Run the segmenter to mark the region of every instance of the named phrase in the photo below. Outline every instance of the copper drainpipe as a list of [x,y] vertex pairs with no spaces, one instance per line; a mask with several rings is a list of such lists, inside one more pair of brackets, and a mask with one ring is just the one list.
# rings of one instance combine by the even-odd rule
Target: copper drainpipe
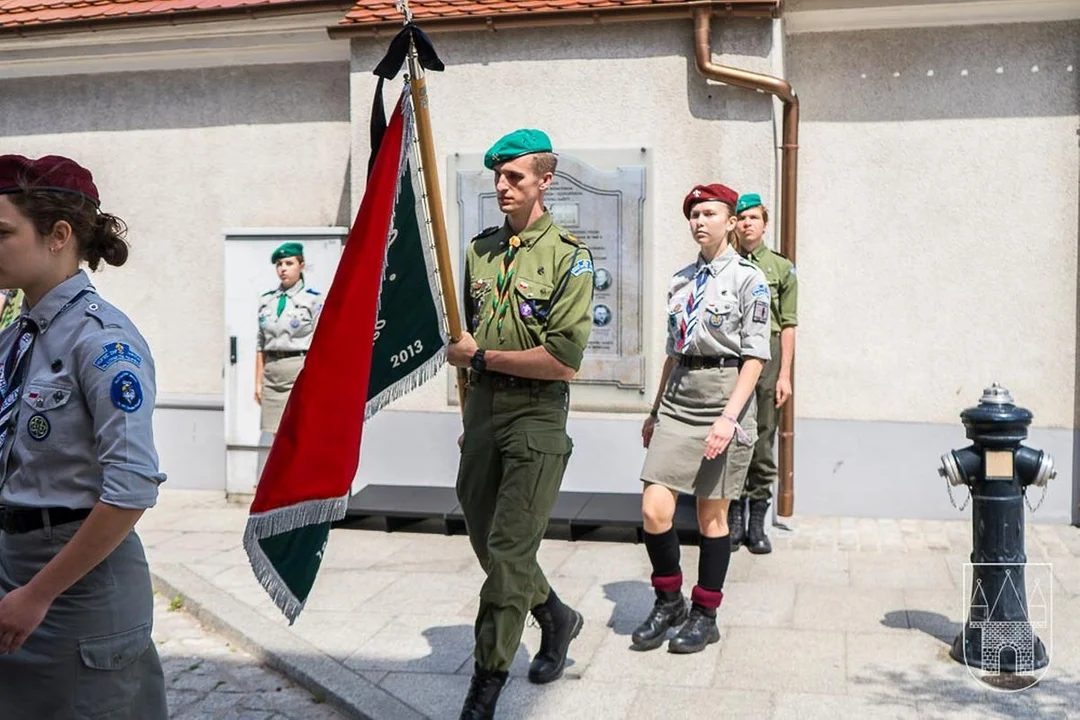
[[[783,102],[781,182],[780,239],[781,251],[792,263],[796,263],[797,150],[798,139],[799,102],[790,84],[783,79],[712,63],[710,23],[710,10],[698,9],[694,13],[695,29],[695,60],[698,71],[708,79],[748,89],[763,91],[775,96]],[[793,393],[782,410],[779,432],[779,479],[777,515],[789,518],[793,513],[794,487],[794,378]],[[794,356],[791,369],[794,376]]]

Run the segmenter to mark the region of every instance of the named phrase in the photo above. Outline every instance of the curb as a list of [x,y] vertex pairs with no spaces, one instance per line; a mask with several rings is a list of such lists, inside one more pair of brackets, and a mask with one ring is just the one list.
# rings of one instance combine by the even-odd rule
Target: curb
[[183,599],[183,609],[207,626],[269,667],[280,672],[313,693],[323,696],[336,709],[356,720],[426,720],[425,716],[368,680],[352,672],[311,644],[295,636],[285,628],[269,620],[182,565],[159,563],[151,566],[150,572],[154,589],[170,597],[180,595]]

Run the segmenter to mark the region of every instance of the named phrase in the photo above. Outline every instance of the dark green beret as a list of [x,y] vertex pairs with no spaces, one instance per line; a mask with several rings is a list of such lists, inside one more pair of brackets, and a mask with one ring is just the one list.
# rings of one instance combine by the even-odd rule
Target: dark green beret
[[271,257],[272,264],[276,264],[280,259],[291,257],[303,257],[304,252],[302,244],[297,242],[286,242],[275,249]]
[[759,194],[755,193],[748,193],[739,197],[736,208],[736,215],[746,210],[754,207],[763,206],[763,204]]
[[484,163],[486,168],[494,169],[495,165],[515,159],[523,155],[553,151],[551,141],[547,134],[540,130],[534,129],[518,129],[500,138],[485,154]]

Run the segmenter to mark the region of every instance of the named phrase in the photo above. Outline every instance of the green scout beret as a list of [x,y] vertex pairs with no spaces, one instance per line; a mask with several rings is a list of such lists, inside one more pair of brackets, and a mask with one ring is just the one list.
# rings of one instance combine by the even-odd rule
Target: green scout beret
[[280,259],[291,257],[303,257],[304,252],[302,244],[297,242],[286,242],[275,249],[271,257],[272,264],[276,264]]
[[736,207],[736,215],[746,210],[755,207],[764,206],[759,194],[755,193],[748,193],[739,197]]
[[547,134],[540,130],[534,129],[518,129],[500,138],[485,154],[484,163],[486,168],[494,169],[495,165],[512,160],[523,155],[545,152],[552,152],[552,144]]

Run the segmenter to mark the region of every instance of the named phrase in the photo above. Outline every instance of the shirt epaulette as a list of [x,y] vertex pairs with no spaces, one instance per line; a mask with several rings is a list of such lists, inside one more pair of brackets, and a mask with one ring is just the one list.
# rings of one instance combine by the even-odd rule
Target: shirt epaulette
[[739,256],[739,263],[744,266],[754,268],[758,268],[755,264],[746,258]]
[[95,295],[88,295],[85,310],[86,315],[92,317],[99,322],[102,327],[122,327],[125,316],[118,310],[101,300],[101,298]]
[[320,295],[320,292],[311,288],[306,288],[306,292],[313,295]]
[[262,293],[261,297],[265,297],[267,296],[274,295],[279,291],[276,289]]
[[584,243],[571,233],[565,231],[560,233],[560,238],[564,241],[570,244],[583,247]]
[[472,238],[475,240],[493,234],[499,230],[501,226],[495,225],[497,226],[491,226],[483,230]]
[[780,252],[775,250],[770,249],[773,253],[782,258],[789,261],[790,263],[790,259],[787,256]]

